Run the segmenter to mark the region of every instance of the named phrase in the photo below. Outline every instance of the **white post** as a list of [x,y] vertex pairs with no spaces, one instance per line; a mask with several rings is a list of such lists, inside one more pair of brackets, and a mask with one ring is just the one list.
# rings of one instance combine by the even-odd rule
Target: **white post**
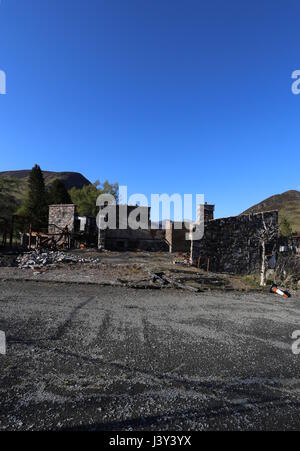
[[266,249],[265,242],[263,239],[262,244],[262,256],[261,269],[261,273],[260,286],[265,286],[265,276],[266,258]]
[[5,332],[1,331],[0,332],[0,355],[5,355],[6,353],[6,339]]

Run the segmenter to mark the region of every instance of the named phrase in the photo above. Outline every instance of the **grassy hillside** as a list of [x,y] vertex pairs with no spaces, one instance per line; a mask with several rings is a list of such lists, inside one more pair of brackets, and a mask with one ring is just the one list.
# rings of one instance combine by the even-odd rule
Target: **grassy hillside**
[[292,226],[294,231],[300,231],[300,192],[295,190],[291,190],[281,194],[272,196],[257,204],[245,211],[244,214],[261,212],[263,211],[278,210],[281,219],[284,215],[288,219]]

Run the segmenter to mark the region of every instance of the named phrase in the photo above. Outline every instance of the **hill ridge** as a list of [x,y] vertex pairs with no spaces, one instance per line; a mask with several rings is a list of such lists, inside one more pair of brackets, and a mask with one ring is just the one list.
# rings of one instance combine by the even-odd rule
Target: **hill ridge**
[[[45,181],[46,187],[50,185],[55,179],[59,179],[63,181],[65,185],[68,190],[73,187],[81,188],[92,183],[88,179],[79,172],[67,171],[61,171],[61,172],[42,170]],[[14,178],[20,180],[22,184],[27,182],[31,169],[23,169],[25,170],[20,170],[4,171],[0,172],[0,177],[5,178],[9,177]]]
[[296,190],[289,190],[281,194],[276,194],[269,197],[247,209],[242,214],[256,213],[260,212],[264,212],[272,210],[278,210],[280,220],[284,217],[286,217],[292,226],[295,232],[300,231],[300,191]]

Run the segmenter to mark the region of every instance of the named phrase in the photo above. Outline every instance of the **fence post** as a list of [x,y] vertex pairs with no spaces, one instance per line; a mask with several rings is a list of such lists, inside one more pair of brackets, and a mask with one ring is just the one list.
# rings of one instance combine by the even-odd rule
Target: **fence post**
[[30,224],[29,233],[29,238],[28,249],[29,251],[31,250],[31,246],[32,230],[32,224]]

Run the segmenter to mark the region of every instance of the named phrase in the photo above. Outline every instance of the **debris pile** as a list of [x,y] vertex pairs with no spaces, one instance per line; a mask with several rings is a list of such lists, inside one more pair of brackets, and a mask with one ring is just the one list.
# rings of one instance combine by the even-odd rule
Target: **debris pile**
[[130,282],[120,279],[118,279],[119,282],[128,287],[137,288],[151,289],[172,288],[190,291],[196,293],[212,289],[232,290],[232,286],[223,278],[210,274],[191,273],[185,274],[183,270],[179,270],[155,271],[148,270],[148,277],[138,281]]
[[177,264],[184,265],[190,265],[190,254],[186,253],[187,254],[182,254],[181,253],[173,260],[173,264],[175,265]]
[[87,258],[84,258],[80,256],[73,255],[58,251],[43,252],[35,251],[31,251],[33,252],[26,253],[17,257],[16,262],[18,267],[22,269],[30,268],[31,269],[38,269],[49,266],[55,267],[57,265],[61,263],[75,264],[80,263],[84,263],[95,264],[100,263],[100,259],[91,257]]

